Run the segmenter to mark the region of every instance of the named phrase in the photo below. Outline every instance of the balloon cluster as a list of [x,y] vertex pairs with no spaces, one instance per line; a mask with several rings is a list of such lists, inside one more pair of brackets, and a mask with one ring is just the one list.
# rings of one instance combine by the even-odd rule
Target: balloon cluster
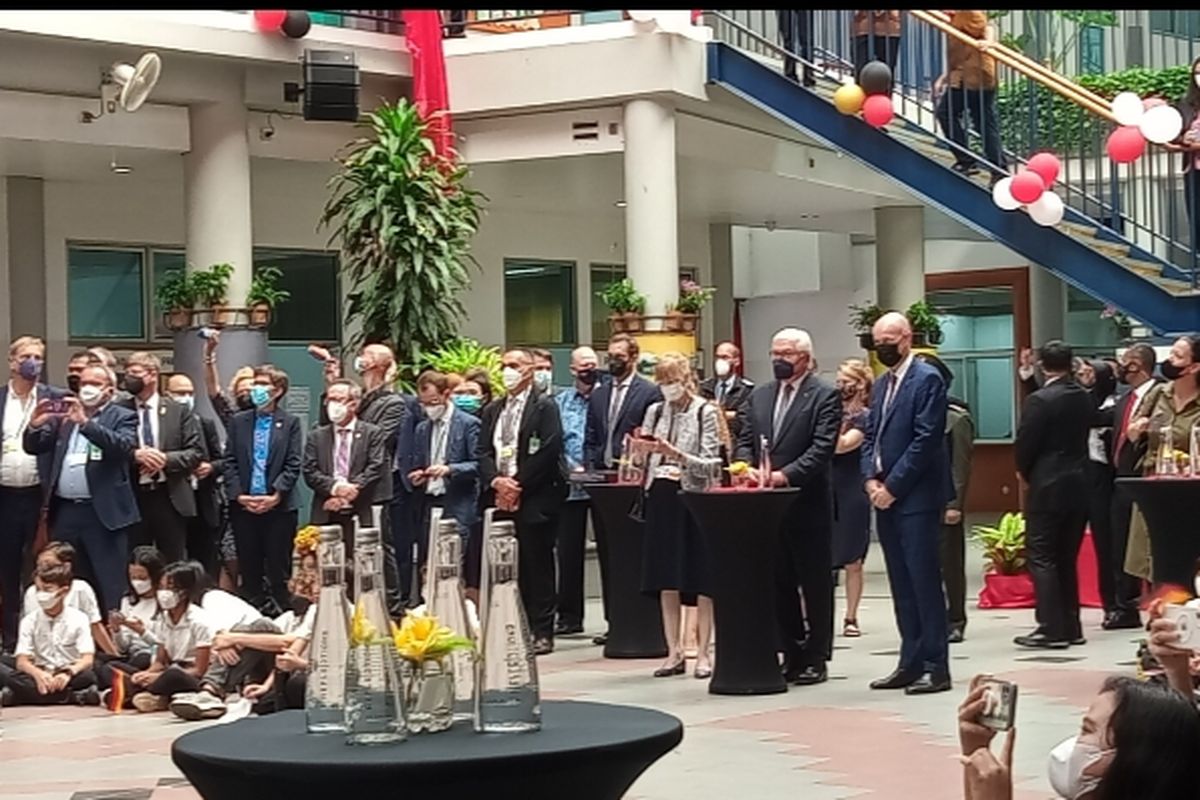
[[255,23],[259,30],[266,32],[281,32],[289,38],[298,39],[304,37],[309,31],[311,27],[311,19],[307,11],[299,10],[254,10],[253,15]]
[[892,75],[890,67],[884,62],[876,60],[865,64],[860,73],[858,83],[846,83],[836,91],[833,98],[836,108],[842,113],[848,115],[857,115],[861,111],[864,121],[876,128],[880,128],[888,124],[895,116],[891,97]]
[[1025,169],[1011,176],[1004,177],[993,186],[992,195],[994,203],[1003,210],[1012,211],[1024,206],[1029,215],[1037,224],[1049,227],[1057,224],[1063,219],[1065,208],[1063,200],[1050,190],[1058,176],[1061,166],[1058,157],[1048,152],[1040,152],[1030,158]]
[[1179,111],[1159,98],[1142,99],[1135,92],[1122,92],[1112,99],[1111,110],[1119,126],[1109,137],[1106,144],[1106,152],[1115,163],[1132,163],[1144,154],[1147,142],[1165,144],[1177,138],[1183,129],[1183,119]]

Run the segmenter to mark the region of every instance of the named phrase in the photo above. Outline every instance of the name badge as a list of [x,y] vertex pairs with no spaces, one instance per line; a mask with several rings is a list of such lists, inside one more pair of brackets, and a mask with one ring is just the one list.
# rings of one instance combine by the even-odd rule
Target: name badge
[[100,461],[103,457],[103,452],[99,447],[93,444],[89,444],[87,454],[88,459],[92,461]]
[[540,450],[541,443],[538,437],[535,436],[530,438],[528,449],[528,455],[533,456]]
[[510,446],[502,447],[500,452],[501,458],[507,460],[513,458],[515,454],[514,448]]
[[68,453],[65,458],[65,464],[70,467],[76,467],[83,466],[87,460],[87,453]]

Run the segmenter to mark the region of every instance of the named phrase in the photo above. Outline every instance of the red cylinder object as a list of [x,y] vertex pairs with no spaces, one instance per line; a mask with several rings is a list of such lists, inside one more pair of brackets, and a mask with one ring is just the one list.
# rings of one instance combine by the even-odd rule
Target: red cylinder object
[[254,10],[253,15],[256,26],[263,31],[272,32],[279,31],[287,15],[287,10]]
[[1010,192],[1014,199],[1024,204],[1030,204],[1036,202],[1041,196],[1045,190],[1045,184],[1041,176],[1034,172],[1027,170],[1019,173],[1013,177]]
[[863,104],[862,112],[864,120],[870,125],[877,128],[887,125],[895,117],[891,98],[883,93],[867,97]]
[[1147,141],[1137,126],[1122,126],[1113,131],[1107,141],[1106,150],[1110,158],[1117,163],[1129,163],[1135,161],[1144,153]]

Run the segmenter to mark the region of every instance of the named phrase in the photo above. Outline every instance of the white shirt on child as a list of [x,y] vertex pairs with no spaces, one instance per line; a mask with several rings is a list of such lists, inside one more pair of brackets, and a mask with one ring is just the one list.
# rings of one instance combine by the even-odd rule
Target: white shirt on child
[[94,645],[90,630],[90,622],[81,610],[65,605],[57,616],[51,616],[39,607],[34,611],[24,616],[20,623],[15,656],[28,656],[36,666],[44,670],[53,671],[71,666],[84,654],[94,653]]
[[154,621],[154,635],[166,654],[166,663],[187,666],[195,662],[197,647],[211,647],[213,639],[213,631],[204,610],[190,603],[178,622],[173,622],[168,611],[164,611]]
[[211,629],[214,633],[232,630],[235,625],[248,625],[264,618],[256,608],[240,598],[228,592],[212,588],[203,595],[200,605]]
[[128,655],[134,643],[140,641],[149,646],[155,643],[153,632],[153,621],[159,610],[155,595],[147,598],[138,598],[134,603],[128,594],[121,597],[120,614],[126,619],[136,619],[144,624],[144,633],[140,636],[127,626],[120,626],[113,636],[114,642],[121,653]]
[[[103,621],[95,592],[87,582],[79,579],[74,579],[65,600],[65,606],[83,611],[88,620],[89,625]],[[28,615],[39,608],[36,598],[36,587],[31,584],[26,591],[23,602],[22,613]]]

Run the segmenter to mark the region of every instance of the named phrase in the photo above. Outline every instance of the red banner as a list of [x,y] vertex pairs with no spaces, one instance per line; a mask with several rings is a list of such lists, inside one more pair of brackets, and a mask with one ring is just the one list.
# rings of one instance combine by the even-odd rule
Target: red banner
[[445,63],[442,45],[442,27],[441,12],[436,10],[406,10],[401,13],[405,28],[406,43],[411,57],[413,78],[413,102],[429,125],[428,133],[440,155],[448,156],[453,145]]

